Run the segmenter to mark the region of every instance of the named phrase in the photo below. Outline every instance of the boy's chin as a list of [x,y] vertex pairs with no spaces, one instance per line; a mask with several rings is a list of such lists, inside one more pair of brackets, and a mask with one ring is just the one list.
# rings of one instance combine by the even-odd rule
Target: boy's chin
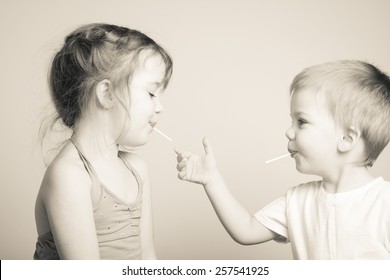
[[301,164],[301,163],[296,161],[296,170],[300,173],[309,175],[313,175],[312,174],[309,169]]
[[299,173],[307,175],[311,175],[320,176],[317,174],[318,173],[308,168],[305,168],[301,166],[296,165],[296,169]]

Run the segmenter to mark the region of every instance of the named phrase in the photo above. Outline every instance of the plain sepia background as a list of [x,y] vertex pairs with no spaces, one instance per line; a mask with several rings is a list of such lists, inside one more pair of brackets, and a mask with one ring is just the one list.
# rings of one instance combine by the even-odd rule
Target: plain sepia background
[[[28,1],[0,0],[1,51],[0,56],[1,101],[0,118],[1,125],[0,186],[0,259],[32,259],[36,238],[34,215],[35,200],[45,169],[42,152],[38,139],[38,129],[45,116],[49,100],[47,86],[47,73],[51,58],[67,34],[80,25],[92,22],[106,22],[140,30],[151,37],[168,50],[174,61],[174,71],[171,82],[162,100],[164,108],[158,127],[173,139],[173,144],[154,132],[151,136],[149,143],[137,151],[147,160],[152,183],[156,249],[159,259],[291,259],[290,244],[279,244],[273,241],[255,246],[241,246],[232,240],[219,222],[201,186],[182,181],[177,178],[175,146],[195,152],[202,152],[202,138],[207,135],[214,150],[219,166],[231,190],[240,202],[253,214],[274,199],[284,194],[289,187],[317,178],[297,173],[293,160],[286,158],[267,165],[263,161],[286,153],[287,140],[284,134],[290,124],[288,87],[293,77],[305,67],[331,60],[344,59],[356,59],[371,62],[389,74],[390,70],[390,0],[332,0],[328,1],[300,0],[187,0],[130,0],[92,1],[74,0],[62,1],[42,0]],[[374,166],[372,173],[389,181],[390,151],[388,146]]]

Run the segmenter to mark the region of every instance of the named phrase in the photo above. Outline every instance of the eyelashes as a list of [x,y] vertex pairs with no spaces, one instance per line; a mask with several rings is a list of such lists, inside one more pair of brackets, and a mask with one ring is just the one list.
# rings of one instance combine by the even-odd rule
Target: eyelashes
[[299,126],[301,126],[308,123],[305,119],[303,119],[299,118],[297,121]]

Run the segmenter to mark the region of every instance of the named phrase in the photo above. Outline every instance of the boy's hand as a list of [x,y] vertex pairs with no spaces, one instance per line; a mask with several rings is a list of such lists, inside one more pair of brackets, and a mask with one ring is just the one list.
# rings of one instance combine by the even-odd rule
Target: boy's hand
[[206,154],[200,155],[189,152],[181,151],[177,148],[174,149],[177,154],[177,158],[178,164],[177,163],[178,176],[181,180],[185,180],[191,182],[201,184],[205,186],[210,182],[217,171],[215,158],[208,140],[204,137],[203,142],[205,153]]

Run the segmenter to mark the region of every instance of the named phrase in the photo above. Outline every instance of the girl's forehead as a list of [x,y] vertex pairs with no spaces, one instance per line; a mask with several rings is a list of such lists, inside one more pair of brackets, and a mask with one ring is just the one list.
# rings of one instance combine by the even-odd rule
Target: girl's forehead
[[155,55],[147,56],[142,64],[138,68],[135,72],[133,79],[133,83],[144,83],[152,85],[160,85],[164,79],[166,74],[166,70],[164,62],[160,56],[156,54]]
[[160,55],[156,53],[151,53],[145,57],[144,62],[144,68],[147,69],[155,68],[156,66],[160,66],[160,65],[165,67],[165,65],[161,56],[162,55]]

